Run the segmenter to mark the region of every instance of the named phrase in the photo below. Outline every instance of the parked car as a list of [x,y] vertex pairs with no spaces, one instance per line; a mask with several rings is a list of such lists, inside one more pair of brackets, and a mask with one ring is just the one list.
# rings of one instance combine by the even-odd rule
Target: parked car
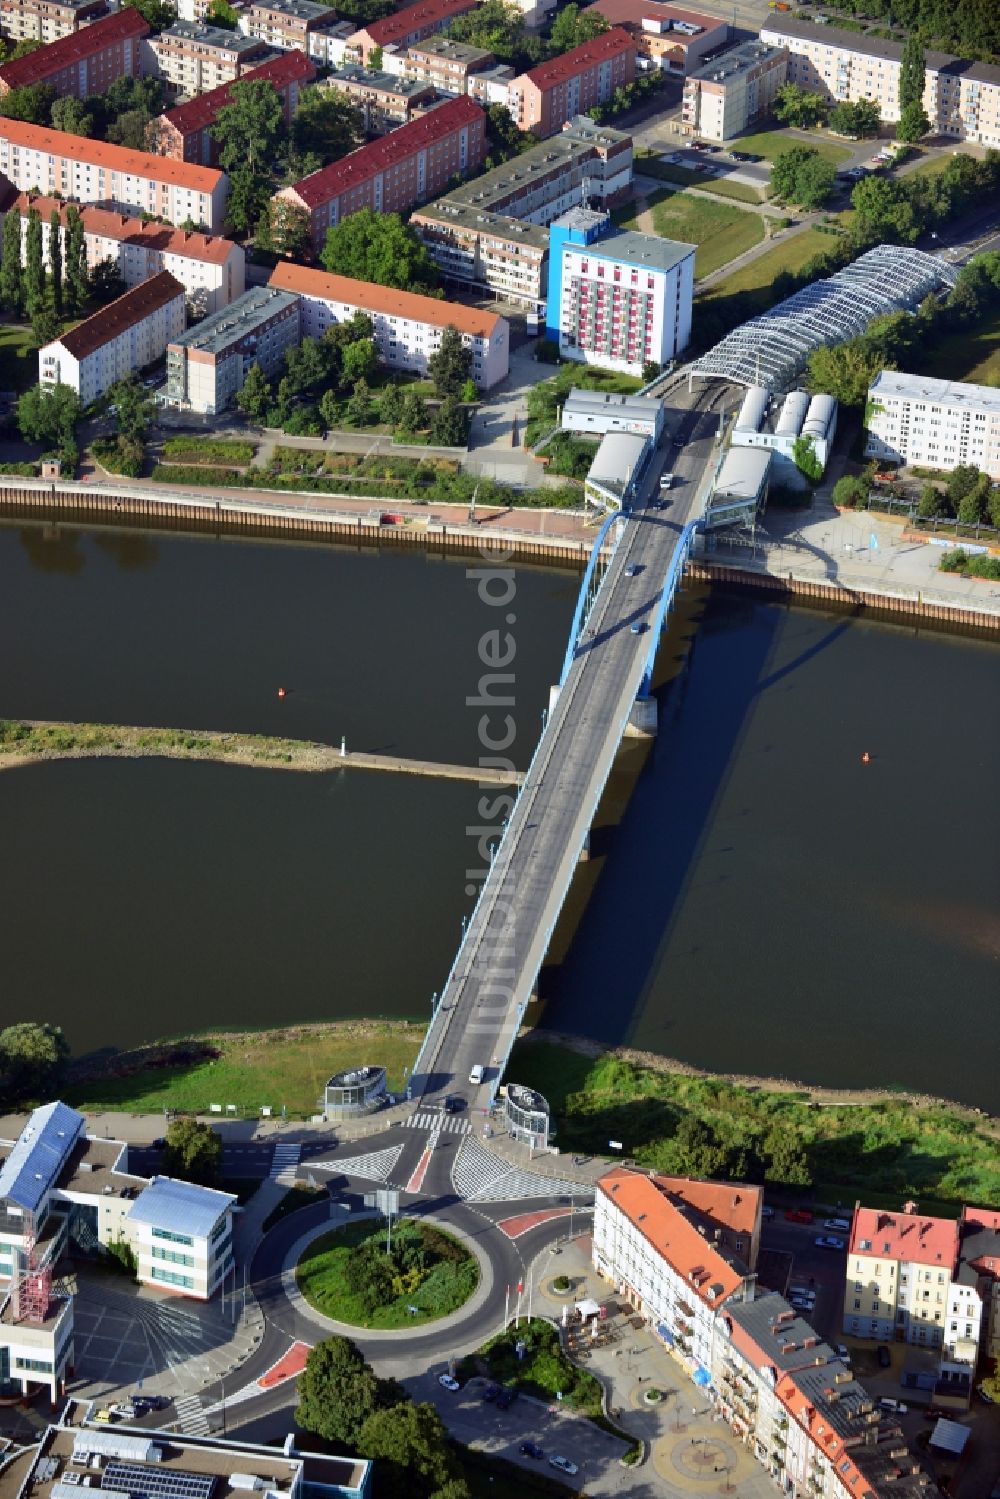
[[444,1103],[444,1109],[448,1114],[461,1112],[466,1107],[466,1101],[462,1096],[453,1094],[446,1097]]
[[457,1392],[461,1387],[459,1381],[448,1374],[442,1374],[438,1376],[438,1383],[445,1389],[451,1392]]
[[805,1208],[792,1208],[785,1211],[785,1218],[789,1221],[804,1224],[812,1224],[814,1217],[813,1213],[809,1210]]
[[884,1412],[903,1415],[908,1413],[908,1408],[906,1404],[893,1398],[885,1397],[878,1400],[878,1408]]
[[516,1401],[518,1392],[514,1387],[506,1386],[500,1390],[495,1402],[497,1409],[503,1411],[509,1410],[512,1405]]
[[851,1225],[850,1221],[843,1218],[835,1218],[824,1220],[823,1227],[835,1233],[849,1233]]
[[815,1307],[815,1298],[807,1298],[792,1296],[789,1299],[792,1306],[796,1309],[805,1312],[811,1312]]
[[519,1450],[521,1454],[537,1460],[542,1458],[544,1455],[543,1449],[536,1443],[532,1441],[525,1441],[520,1444]]
[[490,1381],[484,1388],[481,1395],[482,1401],[490,1403],[494,1402],[501,1392],[501,1386]]
[[631,634],[639,635],[645,632],[647,628],[645,621],[635,621],[630,627]]
[[554,1455],[549,1458],[549,1464],[555,1468],[570,1476],[574,1476],[578,1474],[579,1470],[578,1465],[561,1455]]
[[111,1424],[115,1421],[116,1417],[112,1410],[108,1409],[99,1409],[94,1418],[95,1422]]
[[846,1241],[841,1237],[834,1235],[824,1235],[815,1237],[814,1243],[817,1247],[832,1251],[843,1250],[846,1246]]
[[849,1362],[850,1358],[850,1352],[846,1345],[840,1344],[834,1344],[834,1350],[838,1355],[842,1359]]
[[774,1208],[765,1204],[761,1210],[762,1218],[766,1220],[774,1218]]
[[659,482],[659,488],[662,490],[668,490],[672,488],[674,481],[674,476],[673,472],[665,472],[660,475]]
[[625,569],[625,576],[631,578],[637,576],[639,569],[635,564],[630,564]]
[[877,1346],[877,1360],[880,1367],[884,1369],[890,1368],[892,1363],[891,1354],[887,1345],[881,1344]]

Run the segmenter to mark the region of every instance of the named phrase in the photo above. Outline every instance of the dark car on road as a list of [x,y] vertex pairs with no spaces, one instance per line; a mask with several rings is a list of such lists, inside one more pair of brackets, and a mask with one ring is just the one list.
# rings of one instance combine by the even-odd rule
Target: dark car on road
[[884,1369],[890,1368],[892,1363],[891,1354],[887,1345],[881,1344],[877,1346],[877,1358],[879,1366]]
[[448,1095],[444,1101],[444,1109],[449,1114],[461,1112],[466,1107],[466,1101],[461,1095]]
[[492,1402],[496,1401],[501,1392],[501,1385],[491,1382],[484,1387],[481,1397],[484,1402]]
[[517,1390],[511,1387],[504,1387],[500,1391],[496,1398],[496,1408],[503,1411],[509,1410],[517,1398]]
[[543,1450],[537,1443],[530,1441],[525,1441],[520,1444],[519,1450],[520,1454],[540,1461],[544,1456]]

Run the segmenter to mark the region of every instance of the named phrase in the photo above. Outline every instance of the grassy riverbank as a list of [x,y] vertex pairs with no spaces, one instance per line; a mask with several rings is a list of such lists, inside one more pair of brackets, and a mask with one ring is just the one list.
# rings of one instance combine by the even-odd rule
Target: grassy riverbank
[[92,1074],[66,1084],[59,1095],[74,1107],[90,1111],[122,1110],[138,1113],[161,1113],[166,1109],[187,1113],[208,1113],[211,1104],[234,1105],[240,1115],[258,1116],[262,1106],[269,1106],[279,1114],[283,1105],[290,1114],[307,1115],[314,1113],[328,1078],[338,1071],[370,1063],[387,1067],[389,1089],[402,1089],[404,1068],[411,1068],[423,1036],[423,1028],[405,1021],[345,1021],[329,1024],[294,1026],[277,1030],[209,1033],[196,1038],[205,1054],[192,1061],[171,1063],[171,1047],[159,1045],[108,1058]]
[[955,1215],[963,1202],[1000,1207],[1000,1153],[992,1123],[957,1105],[890,1094],[854,1095],[748,1079],[728,1079],[678,1068],[664,1060],[534,1039],[518,1043],[508,1075],[544,1094],[558,1120],[560,1148],[603,1154],[610,1138],[623,1141],[624,1155],[645,1166],[683,1174],[763,1178],[826,1201],[849,1200],[858,1195],[871,1206],[897,1206],[914,1197],[924,1210]]
[[295,740],[262,736],[134,726],[0,720],[0,769],[6,761],[19,764],[50,759],[113,755],[130,756],[155,755],[176,758],[209,759],[247,764],[270,764],[307,769],[316,768],[317,758],[336,757],[334,748]]

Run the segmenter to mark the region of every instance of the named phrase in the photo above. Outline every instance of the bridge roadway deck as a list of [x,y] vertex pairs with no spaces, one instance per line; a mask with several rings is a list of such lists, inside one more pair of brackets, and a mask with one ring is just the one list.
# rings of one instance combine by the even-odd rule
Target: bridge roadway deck
[[[684,525],[696,510],[719,419],[709,407],[719,396],[708,387],[692,399],[692,409],[682,415],[678,433],[686,439],[680,450],[665,432],[590,615],[587,633],[553,708],[430,1027],[413,1082],[413,1096],[430,1103],[459,1092],[474,1106],[486,1106],[523,1016],[639,687],[651,641],[650,632],[665,578]],[[676,478],[669,509],[655,510],[660,472],[673,468]],[[483,1087],[469,1085],[469,1070],[476,1062],[488,1069]],[[625,576],[630,564],[641,567],[638,576]],[[647,625],[642,634],[631,633],[635,621]]]

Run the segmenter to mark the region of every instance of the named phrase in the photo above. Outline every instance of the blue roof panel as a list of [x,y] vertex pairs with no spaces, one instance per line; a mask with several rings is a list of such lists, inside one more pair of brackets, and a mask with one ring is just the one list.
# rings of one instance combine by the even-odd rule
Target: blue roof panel
[[71,1150],[82,1131],[85,1123],[83,1115],[60,1102],[56,1101],[35,1109],[0,1171],[0,1200],[10,1201],[24,1211],[35,1212],[56,1181]]
[[131,1207],[128,1218],[131,1223],[141,1223],[194,1237],[207,1237],[224,1211],[238,1199],[234,1195],[171,1178],[156,1176],[140,1194]]

